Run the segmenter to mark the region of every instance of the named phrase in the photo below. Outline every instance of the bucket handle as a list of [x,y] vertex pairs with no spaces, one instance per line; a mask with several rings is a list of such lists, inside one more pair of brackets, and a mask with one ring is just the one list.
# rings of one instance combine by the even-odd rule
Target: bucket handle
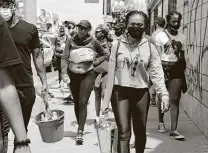
[[64,117],[59,117],[59,119],[57,121],[56,125],[56,129],[58,129],[60,125],[64,122],[64,119],[61,119]]

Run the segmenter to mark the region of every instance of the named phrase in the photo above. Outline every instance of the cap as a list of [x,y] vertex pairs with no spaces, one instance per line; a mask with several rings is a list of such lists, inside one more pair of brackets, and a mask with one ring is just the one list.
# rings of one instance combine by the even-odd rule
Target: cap
[[113,27],[116,29],[120,29],[125,28],[125,25],[122,23],[118,23]]
[[163,17],[159,17],[155,20],[155,24],[156,23],[159,25],[165,25],[166,22],[164,18]]
[[87,20],[82,20],[75,26],[81,26],[87,29],[91,29],[92,28],[91,23]]

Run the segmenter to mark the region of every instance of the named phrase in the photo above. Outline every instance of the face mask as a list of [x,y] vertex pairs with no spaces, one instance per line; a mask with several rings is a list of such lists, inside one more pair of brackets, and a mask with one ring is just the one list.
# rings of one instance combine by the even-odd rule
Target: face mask
[[136,27],[128,27],[127,31],[128,29],[128,32],[132,38],[139,39],[141,38],[144,32],[144,28]]
[[122,35],[122,31],[115,31],[115,35],[118,37]]
[[10,8],[0,8],[0,13],[4,19],[5,21],[9,21],[10,20],[12,16],[12,12]]
[[180,28],[180,24],[174,26],[170,24],[171,25],[169,25],[172,30],[176,31]]

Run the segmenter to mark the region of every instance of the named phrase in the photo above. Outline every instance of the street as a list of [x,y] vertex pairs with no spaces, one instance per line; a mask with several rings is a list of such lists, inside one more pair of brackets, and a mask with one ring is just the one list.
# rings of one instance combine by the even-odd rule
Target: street
[[[94,96],[93,91],[90,98],[88,108],[88,115],[85,128],[84,145],[82,146],[76,146],[75,144],[77,128],[77,125],[74,113],[74,106],[64,103],[63,98],[68,96],[67,88],[63,95],[58,87],[58,82],[57,80],[58,76],[57,72],[51,72],[48,76],[48,82],[50,85],[50,90],[55,96],[50,102],[51,108],[63,110],[65,112],[64,131],[65,129],[64,135],[65,135],[64,139],[56,143],[49,144],[42,142],[38,127],[34,122],[35,116],[40,112],[44,110],[44,107],[40,97],[37,96],[36,100],[31,117],[30,123],[28,128],[29,130],[28,136],[31,140],[31,147],[32,153],[69,153],[79,153],[83,152],[90,153],[99,153],[99,149],[98,144],[96,133],[94,127],[95,110],[94,101]],[[148,138],[145,153],[204,153],[208,152],[208,140],[191,120],[184,112],[182,109],[180,110],[179,125],[178,130],[186,137],[186,141],[178,141],[169,139],[169,132],[163,134],[158,132],[157,131],[158,122],[157,117],[157,107],[150,107],[148,118],[147,129],[147,134]],[[168,111],[165,117],[165,121],[167,130],[170,131],[170,116]],[[10,132],[9,137],[9,153],[12,153],[13,136],[12,132]],[[37,79],[35,79],[35,84],[36,88],[40,88],[40,81]],[[131,144],[134,140],[132,135]],[[135,152],[132,148],[132,153]]]

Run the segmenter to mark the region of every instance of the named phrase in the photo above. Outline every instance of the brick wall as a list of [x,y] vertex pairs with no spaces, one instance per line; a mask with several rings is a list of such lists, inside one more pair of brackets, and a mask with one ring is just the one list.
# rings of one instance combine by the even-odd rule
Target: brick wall
[[182,13],[183,17],[182,27],[181,29],[187,37],[187,47],[186,58],[187,64],[186,75],[188,87],[188,92],[182,96],[181,105],[182,107],[205,135],[208,137],[208,0],[178,0],[177,10]]

